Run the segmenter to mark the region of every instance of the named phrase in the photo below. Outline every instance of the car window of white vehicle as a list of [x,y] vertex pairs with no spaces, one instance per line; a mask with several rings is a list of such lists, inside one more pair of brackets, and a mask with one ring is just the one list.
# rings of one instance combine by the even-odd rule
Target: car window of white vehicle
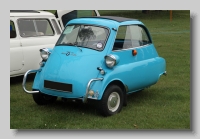
[[16,38],[16,32],[14,22],[10,20],[10,38]]

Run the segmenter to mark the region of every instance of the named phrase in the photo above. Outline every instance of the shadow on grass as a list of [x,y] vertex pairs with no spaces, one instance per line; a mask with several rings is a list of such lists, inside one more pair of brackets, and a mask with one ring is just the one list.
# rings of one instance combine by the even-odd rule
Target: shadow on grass
[[[102,114],[99,109],[99,101],[95,100],[91,100],[87,103],[82,103],[82,100],[76,100],[68,99],[65,101],[61,100],[59,97],[55,103],[43,106],[39,106],[36,104],[39,108],[36,109],[39,110],[43,111],[45,108],[45,111],[51,112],[55,110],[56,112],[73,113],[73,115],[87,115],[103,117]],[[149,94],[148,91],[143,90],[143,91],[138,92],[128,95],[128,105],[129,107],[133,107],[137,105],[142,104],[146,105],[145,102],[148,97],[153,97],[152,94]],[[124,108],[124,106],[123,105],[122,112]],[[35,109],[35,106],[34,107]]]
[[[56,113],[70,113],[70,115],[84,115],[99,116],[101,117],[102,115],[98,108],[98,101],[90,101],[87,103],[83,103],[82,100],[74,101],[76,100],[69,99],[66,101],[61,100],[61,98],[58,98],[57,101],[52,104],[44,105],[42,106],[38,105],[35,103],[34,109],[36,109],[42,111],[47,111],[51,113],[52,111],[56,111]],[[33,106],[31,103],[32,106],[29,106],[33,108]]]
[[[23,81],[23,77],[24,77],[22,74],[21,76],[11,77],[10,78],[10,85],[19,84],[20,82],[20,85]],[[34,80],[35,74],[36,73],[31,73],[33,74],[29,74],[27,78],[27,82],[32,81]]]

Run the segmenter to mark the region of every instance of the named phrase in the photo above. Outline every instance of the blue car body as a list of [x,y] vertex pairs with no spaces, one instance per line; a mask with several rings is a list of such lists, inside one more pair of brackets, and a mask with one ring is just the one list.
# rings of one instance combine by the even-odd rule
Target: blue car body
[[[26,76],[31,72],[37,72],[34,81],[32,88],[35,91],[27,91],[25,88],[26,77],[24,77],[23,86],[24,90],[28,93],[35,93],[39,92],[43,94],[65,98],[82,99],[84,103],[89,99],[101,100],[107,87],[111,84],[117,84],[123,91],[124,95],[132,93],[150,86],[156,83],[159,79],[161,75],[166,74],[166,64],[165,59],[159,56],[152,41],[149,31],[141,21],[123,18],[103,17],[91,17],[83,18],[74,19],[67,23],[66,27],[70,25],[88,25],[102,27],[107,30],[107,36],[104,43],[100,43],[101,50],[91,49],[91,48],[72,45],[63,45],[61,44],[57,45],[52,49],[48,49],[49,55],[48,60],[41,62],[41,68],[37,70],[27,72],[25,76]],[[135,30],[134,25],[136,25],[141,28],[148,38],[149,42],[146,44],[136,47],[125,49],[113,49],[115,44],[127,43],[122,39],[116,39],[117,33],[120,26],[127,27],[126,30],[130,24],[134,26],[129,29]],[[114,57],[116,64],[112,67],[107,67],[105,60],[106,56]],[[88,92],[92,90],[92,95]]]

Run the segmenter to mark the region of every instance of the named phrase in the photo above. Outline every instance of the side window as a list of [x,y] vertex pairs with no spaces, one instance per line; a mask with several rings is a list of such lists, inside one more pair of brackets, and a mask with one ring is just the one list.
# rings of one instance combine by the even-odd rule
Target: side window
[[146,45],[150,43],[151,43],[149,38],[145,30],[140,26],[134,25],[130,25],[132,26],[129,26],[132,38],[133,46],[134,48],[134,42],[138,44],[140,46]]
[[93,10],[75,10],[62,16],[62,20],[64,27],[70,20],[80,17],[85,17],[92,16],[96,16],[96,12]]
[[120,26],[118,29],[117,35],[116,38],[114,45],[113,50],[128,49],[141,46],[146,45],[150,43],[151,43],[146,32],[141,26],[135,25],[131,25],[129,26]]
[[57,34],[61,34],[61,32],[59,28],[55,19],[50,20],[52,21],[53,25],[54,26],[57,33]]
[[10,20],[10,38],[16,38],[16,31],[15,27],[14,22]]
[[20,19],[19,18],[18,23],[19,28],[20,36],[25,37],[30,37],[45,36],[49,36],[54,35],[54,32],[48,20],[46,19]]
[[50,36],[54,35],[54,32],[48,20],[44,19],[38,19],[34,20],[36,24],[37,30],[37,35],[41,35],[44,36],[42,35],[46,36]]

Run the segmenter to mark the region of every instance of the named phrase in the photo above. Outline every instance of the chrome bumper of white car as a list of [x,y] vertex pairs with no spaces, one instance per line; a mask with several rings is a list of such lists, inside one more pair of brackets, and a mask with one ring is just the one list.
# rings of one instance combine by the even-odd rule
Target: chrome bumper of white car
[[33,73],[37,73],[35,72],[40,71],[40,69],[36,70],[28,70],[24,75],[23,81],[22,84],[23,89],[26,93],[31,94],[35,93],[39,93],[39,91],[28,91],[25,87],[26,81],[28,74]]

